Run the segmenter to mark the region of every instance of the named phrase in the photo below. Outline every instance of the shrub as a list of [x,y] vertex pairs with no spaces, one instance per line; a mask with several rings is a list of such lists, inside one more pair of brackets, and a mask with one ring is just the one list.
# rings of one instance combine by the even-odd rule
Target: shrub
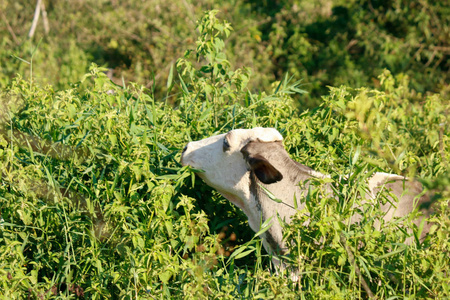
[[[402,80],[385,72],[380,78],[382,90],[344,87],[332,88],[319,108],[300,114],[294,108],[292,94],[303,94],[302,86],[288,77],[272,85],[270,92],[253,93],[245,88],[251,73],[247,68],[233,69],[225,53],[224,39],[232,29],[229,23],[216,19],[216,11],[204,13],[197,25],[200,33],[195,50],[190,50],[177,62],[178,78],[173,69],[169,70],[166,83],[167,99],[173,94],[173,85],[179,85],[174,107],[166,101],[157,101],[153,92],[138,84],[115,85],[105,74],[105,69],[92,64],[87,74],[69,89],[57,89],[17,77],[1,92],[0,139],[0,261],[1,295],[6,298],[193,298],[233,299],[238,298],[267,298],[366,297],[368,292],[360,286],[363,278],[377,297],[448,297],[449,235],[448,204],[448,127],[447,118],[448,104],[437,95],[429,96],[423,105],[407,101],[412,92]],[[280,275],[271,274],[269,258],[247,227],[245,216],[215,192],[195,178],[193,170],[179,165],[180,150],[188,142],[231,129],[255,126],[277,127],[284,134],[286,148],[299,161],[331,175],[339,200],[320,196],[320,181],[305,200],[312,224],[304,228],[305,215],[299,213],[291,224],[286,226],[285,235],[292,241],[291,260],[302,276],[299,285]],[[405,246],[406,231],[398,231],[395,223],[377,231],[370,226],[377,214],[376,208],[366,211],[359,227],[346,225],[345,218],[353,213],[345,203],[358,200],[363,190],[363,179],[376,170],[392,170],[424,178],[427,186],[440,192],[443,213],[435,217],[436,225],[428,241]],[[238,247],[230,259],[223,255]],[[347,180],[338,175],[353,173]]]
[[[133,82],[153,88],[155,96],[161,100],[167,93],[166,81],[172,66],[199,34],[196,30],[196,20],[204,10],[220,8],[222,17],[230,21],[236,29],[224,45],[230,64],[239,67],[251,67],[254,72],[248,86],[250,90],[271,93],[271,82],[282,80],[286,72],[304,80],[309,94],[294,98],[300,108],[313,108],[321,103],[321,96],[327,93],[327,86],[341,86],[380,88],[378,76],[386,67],[395,76],[407,75],[410,79],[408,86],[420,94],[435,93],[448,99],[449,65],[449,15],[444,3],[433,1],[374,1],[369,3],[358,1],[324,0],[312,2],[296,0],[264,1],[218,1],[206,0],[190,2],[180,0],[143,2],[138,0],[108,1],[83,0],[73,1],[68,5],[63,1],[45,1],[50,31],[46,34],[41,15],[33,38],[28,38],[33,19],[35,6],[24,0],[4,1],[0,4],[0,83],[4,88],[18,73],[28,77],[29,66],[11,55],[28,60],[35,46],[41,43],[34,57],[34,73],[40,85],[50,84],[58,89],[66,89],[88,71],[90,61],[108,68],[108,75],[118,84]],[[410,99],[417,101],[421,99],[419,95]]]

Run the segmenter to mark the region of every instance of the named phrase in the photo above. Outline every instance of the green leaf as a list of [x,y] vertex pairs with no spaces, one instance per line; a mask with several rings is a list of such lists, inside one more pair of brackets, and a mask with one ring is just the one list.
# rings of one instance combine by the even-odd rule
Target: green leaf
[[389,257],[396,255],[396,254],[404,252],[406,249],[407,251],[407,245],[404,245],[404,244],[396,250],[389,252],[383,255],[378,256],[376,259],[378,261],[383,260]]
[[189,94],[189,91],[180,74],[178,74],[182,87],[183,92],[187,95]]
[[29,62],[21,58],[14,55],[10,55],[13,57],[27,64],[31,64],[31,62]]
[[259,186],[272,201],[279,203],[283,203],[283,201],[282,200],[278,198],[272,193],[267,189],[265,187],[258,183]]
[[273,223],[271,221],[273,217],[271,217],[265,221],[261,226],[259,231],[254,235],[254,237],[258,237],[263,234],[268,230],[270,229]]
[[350,162],[354,165],[357,161],[360,155],[361,151],[361,147],[362,146],[358,145],[355,152],[354,157],[353,155],[352,162]]
[[158,274],[159,278],[163,283],[167,284],[172,276],[172,272],[168,270],[167,271],[161,272]]
[[171,65],[168,78],[167,81],[167,89],[170,89],[171,85],[172,87],[173,73],[173,69],[174,65],[172,63]]
[[[238,259],[246,256],[250,253],[256,250],[254,247],[245,245],[242,245],[232,253],[228,259],[230,261],[235,258]],[[251,248],[252,249],[248,250],[247,249]],[[245,251],[246,249],[248,251]]]
[[209,117],[211,112],[213,108],[214,107],[210,107],[206,109],[202,112],[202,113],[198,120],[200,122],[202,122]]
[[248,250],[241,253],[235,256],[234,259],[239,259],[249,255],[251,253],[255,251],[257,249],[250,249],[252,250]]

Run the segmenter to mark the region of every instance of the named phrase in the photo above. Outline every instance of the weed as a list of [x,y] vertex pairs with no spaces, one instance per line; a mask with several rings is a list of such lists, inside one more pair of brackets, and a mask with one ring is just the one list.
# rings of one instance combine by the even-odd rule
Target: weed
[[[364,298],[370,295],[360,284],[364,281],[376,298],[442,298],[449,297],[449,273],[448,164],[450,157],[448,146],[448,103],[437,95],[427,96],[422,104],[406,101],[412,92],[402,81],[386,72],[381,75],[382,87],[378,90],[346,87],[332,88],[319,108],[299,114],[294,108],[292,93],[302,93],[301,84],[288,78],[272,85],[271,92],[255,94],[245,88],[251,73],[247,68],[233,69],[225,54],[224,39],[232,29],[229,24],[218,19],[215,10],[204,14],[197,25],[200,33],[196,49],[187,52],[170,72],[167,98],[174,84],[181,90],[172,106],[165,101],[157,101],[151,91],[137,84],[117,86],[105,74],[106,69],[93,64],[86,75],[70,89],[55,90],[50,86],[43,87],[17,76],[0,94],[1,111],[0,146],[0,295],[8,299],[35,298],[76,298],[225,299]],[[277,127],[285,136],[285,146],[296,160],[328,174],[338,198],[329,198],[321,192],[322,181],[316,182],[307,197],[297,200],[306,202],[306,210],[298,213],[285,230],[285,236],[290,242],[290,261],[301,276],[298,284],[279,274],[270,273],[270,259],[246,224],[245,216],[214,191],[195,178],[192,168],[179,166],[180,151],[187,142],[236,128],[246,128],[256,126]],[[377,227],[373,225],[380,220],[379,203],[361,206],[361,222],[349,226],[345,221],[355,213],[349,203],[360,201],[364,193],[364,179],[375,170],[393,171],[421,178],[428,189],[439,192],[440,213],[433,216],[435,226],[424,243],[403,244],[409,234],[406,228],[418,231],[409,218]],[[226,258],[220,232],[224,224],[234,231],[237,248]],[[340,175],[353,174],[349,179]]]

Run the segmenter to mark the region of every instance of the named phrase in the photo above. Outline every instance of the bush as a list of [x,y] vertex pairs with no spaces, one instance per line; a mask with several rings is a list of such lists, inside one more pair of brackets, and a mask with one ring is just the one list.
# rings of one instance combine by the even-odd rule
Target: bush
[[[382,84],[380,91],[365,88],[355,89],[345,87],[331,88],[330,95],[325,97],[322,105],[314,112],[306,112],[286,124],[286,144],[292,154],[302,162],[331,175],[331,179],[312,181],[315,186],[302,201],[306,206],[285,229],[285,239],[291,241],[291,258],[300,277],[301,289],[313,298],[341,297],[362,298],[373,296],[378,298],[403,297],[411,296],[420,298],[433,297],[440,298],[448,294],[447,267],[449,263],[449,191],[448,184],[449,172],[448,133],[447,114],[449,106],[434,94],[415,106],[408,99],[411,92],[403,80],[397,80],[387,71],[379,77]],[[442,198],[436,198],[439,214],[432,218],[435,224],[426,241],[421,243],[418,238],[422,229],[411,223],[415,215],[389,223],[383,222],[379,204],[386,204],[388,193],[381,193],[374,203],[361,203],[367,190],[366,180],[375,171],[387,171],[411,177],[416,177]],[[336,197],[331,197],[321,190],[323,183],[331,183]],[[360,214],[362,219],[354,224],[348,224],[353,214]],[[409,237],[408,230],[412,233],[412,246],[405,243]],[[381,229],[377,229],[376,223],[381,224]],[[308,220],[309,226],[303,226]],[[357,209],[352,208],[356,202]]]
[[[381,89],[339,87],[331,89],[319,108],[301,114],[294,109],[292,94],[303,94],[300,83],[288,79],[274,83],[269,92],[253,93],[245,88],[250,79],[250,71],[245,68],[233,69],[225,51],[224,40],[232,30],[230,24],[217,19],[215,10],[204,14],[198,24],[199,36],[196,49],[187,51],[177,63],[178,77],[172,68],[168,70],[165,100],[175,94],[174,107],[166,101],[157,101],[154,92],[138,84],[115,85],[105,74],[106,69],[93,64],[86,75],[69,89],[57,89],[17,77],[1,92],[0,178],[0,261],[1,295],[6,298],[184,298],[234,299],[239,298],[269,298],[366,297],[368,292],[359,285],[364,277],[375,296],[448,297],[449,250],[448,187],[448,104],[438,95],[431,95],[422,103],[412,103],[407,99],[415,94],[401,76],[396,78],[386,72],[380,77]],[[338,196],[338,200],[320,196],[320,182],[305,200],[312,223],[304,228],[305,215],[299,213],[284,232],[292,242],[291,260],[302,276],[299,285],[270,271],[270,259],[248,228],[245,216],[214,191],[195,178],[192,170],[179,164],[180,151],[187,142],[232,129],[255,126],[276,127],[284,134],[286,147],[295,159],[330,175]],[[345,203],[359,199],[363,189],[363,178],[375,170],[394,171],[423,178],[426,185],[440,193],[443,214],[435,216],[436,225],[430,238],[424,243],[402,244],[407,234],[392,224],[376,232],[370,225],[378,210],[368,210],[360,224],[346,227],[345,218],[353,213]],[[355,174],[344,181],[339,174]],[[179,94],[174,93],[173,85],[178,85]],[[342,234],[345,242],[336,239]],[[408,218],[405,226],[412,226]]]
[[253,92],[262,91],[270,93],[273,81],[281,81],[287,73],[303,79],[310,94],[301,97],[293,96],[300,109],[317,107],[321,102],[321,96],[327,93],[328,86],[341,86],[380,88],[378,75],[388,68],[394,76],[409,75],[408,87],[420,93],[409,100],[420,101],[421,94],[434,93],[448,100],[449,64],[449,15],[444,3],[433,1],[373,1],[369,3],[358,1],[324,0],[312,2],[296,0],[264,1],[220,1],[204,0],[191,3],[182,0],[145,2],[136,0],[113,1],[97,1],[93,0],[71,1],[70,5],[63,1],[45,1],[50,31],[46,34],[42,15],[32,38],[28,38],[35,8],[29,1],[3,1],[0,5],[0,60],[1,64],[0,83],[3,88],[18,74],[29,75],[29,66],[11,55],[30,61],[32,50],[40,44],[34,56],[33,73],[40,84],[51,84],[58,89],[66,89],[88,71],[90,61],[108,68],[107,74],[117,84],[134,82],[153,89],[156,97],[161,100],[167,93],[166,81],[171,68],[187,47],[194,43],[198,34],[195,20],[206,10],[220,7],[222,17],[230,21],[236,29],[225,43],[229,62],[238,68],[249,67],[255,71],[248,86]]

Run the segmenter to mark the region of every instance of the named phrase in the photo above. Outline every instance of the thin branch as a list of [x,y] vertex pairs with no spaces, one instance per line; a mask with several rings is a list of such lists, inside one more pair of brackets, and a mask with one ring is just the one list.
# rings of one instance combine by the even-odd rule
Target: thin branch
[[424,48],[425,48],[425,45],[421,44],[418,50],[416,51],[411,60],[415,60],[417,56],[419,56]]
[[37,3],[34,16],[33,19],[32,25],[30,31],[28,35],[29,38],[32,38],[34,35],[37,24],[39,19],[41,8],[41,6],[42,0],[37,0]]
[[358,43],[358,40],[354,39],[352,39],[348,44],[346,47],[346,51],[347,51],[351,48]]
[[[431,50],[445,52],[450,52],[450,47],[446,46],[438,46],[430,45],[427,50]],[[415,47],[423,49],[423,48],[427,46],[426,44],[420,43],[415,46]]]
[[435,63],[432,69],[435,70],[440,64],[444,59],[445,57],[445,55],[442,55],[440,59]]
[[424,66],[427,67],[432,63],[437,53],[437,50],[434,50],[431,56],[428,61]]
[[15,43],[18,45],[20,44],[18,40],[16,35],[15,34],[6,17],[3,12],[4,11],[1,11],[1,15],[4,22],[5,22],[9,32],[10,32],[11,35]]
[[45,5],[44,1],[41,1],[41,10],[43,19],[44,27],[45,34],[48,35],[49,33],[49,24],[47,14],[45,7]]

